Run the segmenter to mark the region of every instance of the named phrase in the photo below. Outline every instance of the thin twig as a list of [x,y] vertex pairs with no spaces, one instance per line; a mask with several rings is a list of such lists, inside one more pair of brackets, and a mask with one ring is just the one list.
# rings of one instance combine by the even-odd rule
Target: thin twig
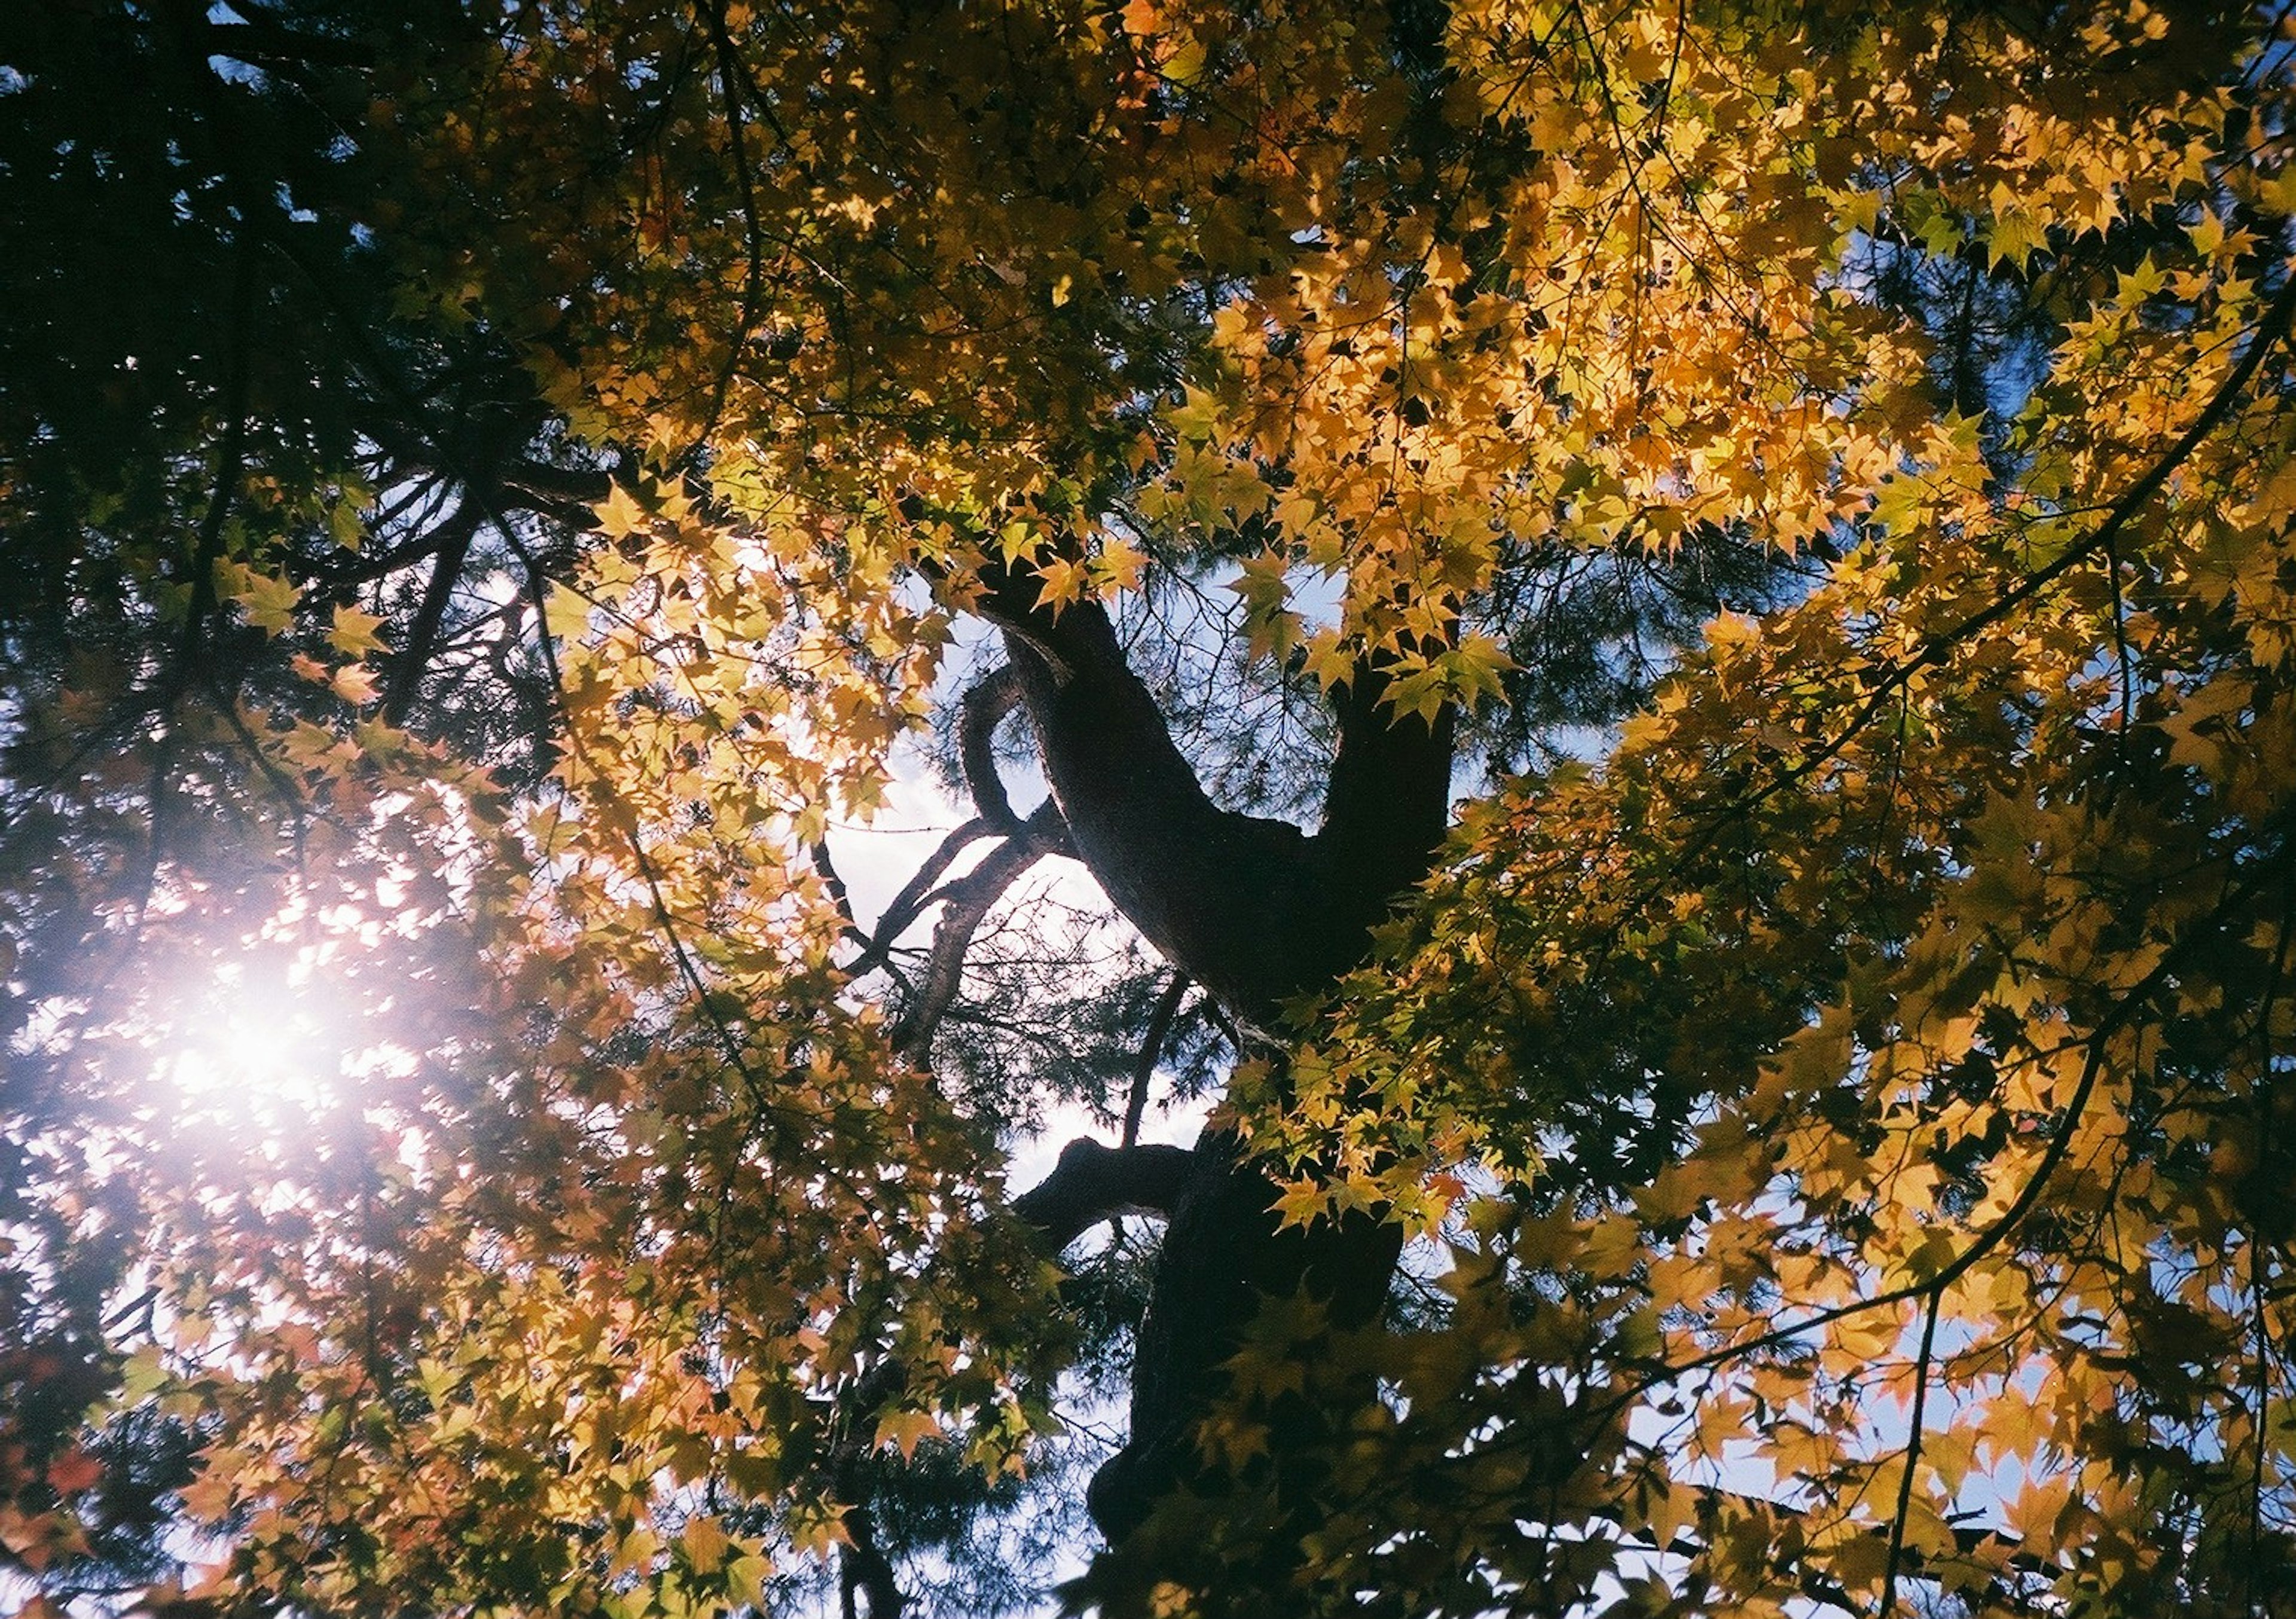
[[1904,1539],[1923,1443],[1925,1406],[1943,1288],[1932,1284],[1924,1310],[1923,1327],[1915,1370],[1915,1383],[1909,1411],[1909,1430],[1895,1512],[1890,1525],[1882,1593],[1877,1610],[1878,1619],[1892,1619],[1904,1548]]
[[1136,1143],[1155,1068],[1174,1022],[1192,983],[1186,972],[1175,970],[1152,1012],[1136,1062],[1120,1140],[1126,1149]]

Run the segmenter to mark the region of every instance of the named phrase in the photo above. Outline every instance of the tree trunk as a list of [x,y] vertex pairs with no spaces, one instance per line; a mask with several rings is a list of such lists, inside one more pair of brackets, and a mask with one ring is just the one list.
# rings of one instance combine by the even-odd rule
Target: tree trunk
[[[1128,665],[1112,622],[1095,602],[1068,606],[1056,619],[1029,606],[1034,581],[992,575],[982,609],[1003,628],[1049,782],[1078,854],[1121,912],[1174,967],[1204,987],[1281,1064],[1281,1004],[1329,985],[1364,959],[1373,928],[1403,891],[1427,873],[1447,824],[1454,719],[1447,708],[1431,724],[1386,710],[1380,675],[1364,667],[1335,699],[1341,739],[1317,832],[1225,810],[1212,803],[1171,737],[1147,689]],[[1365,1215],[1280,1231],[1271,1208],[1276,1188],[1229,1132],[1212,1132],[1195,1148],[1174,1197],[1133,1371],[1130,1442],[1095,1476],[1088,1500],[1097,1524],[1120,1547],[1168,1497],[1202,1480],[1193,1433],[1225,1390],[1224,1368],[1263,1302],[1304,1293],[1323,1304],[1333,1326],[1364,1326],[1378,1317],[1400,1250],[1399,1232]],[[1279,1451],[1291,1438],[1279,1420],[1270,1443]]]

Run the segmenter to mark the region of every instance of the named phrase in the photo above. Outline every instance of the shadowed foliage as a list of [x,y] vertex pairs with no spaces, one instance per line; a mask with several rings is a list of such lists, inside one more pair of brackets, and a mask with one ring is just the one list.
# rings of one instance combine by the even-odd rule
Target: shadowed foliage
[[2245,5],[1419,3],[54,0],[0,16],[0,1596],[29,1614],[1160,1615],[2257,1615],[2296,1601],[2289,1410],[2291,787],[2295,758],[2289,20]]

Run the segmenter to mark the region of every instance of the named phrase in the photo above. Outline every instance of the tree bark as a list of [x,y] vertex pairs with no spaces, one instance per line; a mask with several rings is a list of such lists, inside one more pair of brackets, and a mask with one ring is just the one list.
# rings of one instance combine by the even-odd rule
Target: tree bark
[[[1225,810],[1210,800],[1124,653],[1113,623],[1097,602],[1070,604],[1056,617],[1033,608],[1034,580],[991,570],[979,609],[1002,629],[1053,794],[1078,854],[1119,910],[1177,970],[1194,979],[1280,1062],[1282,1003],[1329,985],[1360,961],[1398,895],[1427,874],[1447,825],[1455,718],[1447,707],[1430,724],[1388,710],[1380,674],[1365,667],[1334,701],[1341,736],[1317,832]],[[1399,1232],[1365,1215],[1281,1231],[1270,1209],[1277,1189],[1233,1132],[1211,1131],[1194,1148],[1178,1180],[1134,1364],[1129,1443],[1094,1478],[1088,1504],[1111,1544],[1124,1542],[1165,1498],[1198,1480],[1193,1430],[1223,1393],[1223,1368],[1262,1302],[1304,1293],[1322,1303],[1335,1328],[1363,1326],[1377,1319],[1400,1250]]]
[[1149,690],[1128,666],[1112,623],[1098,602],[1070,604],[1056,618],[1025,605],[1030,585],[998,573],[979,606],[1004,631],[1050,785],[1078,854],[1117,906],[1160,953],[1254,1028],[1273,1029],[1282,1001],[1328,984],[1362,958],[1368,935],[1402,889],[1425,874],[1447,822],[1454,718],[1447,707],[1431,725],[1384,710],[1384,680],[1365,669],[1336,703],[1341,734],[1319,830],[1311,837],[1289,822],[1225,811],[1211,801],[1172,738]]
[[1128,1213],[1152,1213],[1170,1216],[1190,1183],[1194,1155],[1187,1149],[1163,1144],[1133,1145],[1113,1149],[1088,1138],[1073,1141],[1063,1149],[1054,1171],[1035,1188],[1013,1201],[1013,1212],[1043,1232],[1051,1247],[1060,1251],[1094,1225]]

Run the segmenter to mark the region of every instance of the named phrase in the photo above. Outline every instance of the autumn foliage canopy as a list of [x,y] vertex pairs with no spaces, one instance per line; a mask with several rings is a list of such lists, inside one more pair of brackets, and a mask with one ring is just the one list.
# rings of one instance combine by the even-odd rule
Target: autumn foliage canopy
[[[908,1614],[1983,1615],[2296,1612],[2296,44],[2280,5],[1819,0],[53,0],[0,20],[0,1604],[173,1615]],[[882,895],[862,878],[873,819],[938,782],[952,810]]]

